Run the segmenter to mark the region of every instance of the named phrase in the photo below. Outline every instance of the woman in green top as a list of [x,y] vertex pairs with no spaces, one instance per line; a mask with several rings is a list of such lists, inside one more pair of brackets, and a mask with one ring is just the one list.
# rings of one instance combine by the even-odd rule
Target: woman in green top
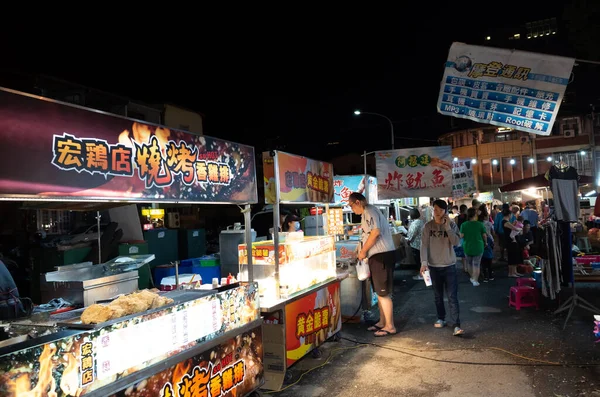
[[487,245],[487,236],[485,227],[482,222],[478,222],[478,216],[476,208],[469,208],[467,211],[467,218],[468,220],[463,223],[460,228],[461,237],[463,238],[463,248],[465,255],[469,272],[471,276],[470,281],[475,287],[480,285],[478,281],[480,273],[480,265],[485,246]]

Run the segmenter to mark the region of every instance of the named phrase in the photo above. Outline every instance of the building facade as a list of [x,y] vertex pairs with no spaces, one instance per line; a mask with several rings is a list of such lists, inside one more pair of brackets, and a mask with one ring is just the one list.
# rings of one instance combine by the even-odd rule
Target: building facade
[[473,168],[479,192],[490,191],[497,192],[500,186],[544,173],[557,161],[562,161],[576,168],[579,174],[593,176],[598,181],[600,161],[594,156],[600,149],[595,146],[599,138],[600,124],[597,114],[591,113],[558,117],[553,127],[552,134],[546,137],[522,132],[517,130],[484,124],[467,129],[447,133],[439,137],[439,144],[451,146],[454,159],[469,160],[474,164]]
[[149,104],[129,98],[49,76],[7,73],[0,76],[0,86],[73,104],[154,124],[164,125],[171,128],[182,130],[199,135],[203,135],[203,114],[171,104]]

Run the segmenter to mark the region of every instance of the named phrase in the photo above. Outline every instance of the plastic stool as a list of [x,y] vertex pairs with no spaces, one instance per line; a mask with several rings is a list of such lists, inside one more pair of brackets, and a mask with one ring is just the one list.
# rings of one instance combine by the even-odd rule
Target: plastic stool
[[585,252],[588,253],[592,250],[589,242],[589,238],[587,237],[578,237],[577,240],[577,246],[580,250]]
[[518,286],[528,286],[536,288],[537,286],[535,278],[529,278],[523,277],[517,279],[516,284]]
[[536,307],[536,310],[539,309],[537,292],[535,288],[528,286],[514,286],[510,288],[509,299],[509,307],[514,306],[518,311],[523,307]]

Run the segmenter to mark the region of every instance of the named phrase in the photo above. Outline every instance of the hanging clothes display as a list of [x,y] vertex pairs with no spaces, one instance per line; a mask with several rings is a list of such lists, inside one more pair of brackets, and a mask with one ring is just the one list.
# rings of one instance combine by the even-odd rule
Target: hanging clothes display
[[542,295],[554,300],[561,289],[561,274],[562,252],[559,236],[559,229],[556,221],[549,219],[544,222],[542,227],[543,233],[542,247],[546,247],[546,252],[540,254],[545,254],[541,264],[542,276]]
[[558,165],[554,165],[547,171],[546,178],[550,181],[550,185],[553,196],[555,220],[562,221],[574,222],[578,221],[580,212],[578,184],[579,180],[578,170],[573,167],[568,165],[561,161]]

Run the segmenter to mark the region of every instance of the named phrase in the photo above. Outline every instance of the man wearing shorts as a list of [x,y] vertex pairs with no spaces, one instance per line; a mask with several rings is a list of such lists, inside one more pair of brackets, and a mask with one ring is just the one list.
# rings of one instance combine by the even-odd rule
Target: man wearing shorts
[[396,334],[393,316],[393,303],[391,297],[393,289],[393,274],[395,266],[395,247],[388,222],[384,215],[374,206],[367,203],[365,197],[359,193],[352,193],[349,198],[349,205],[354,213],[361,216],[362,240],[362,247],[358,255],[358,260],[368,259],[373,287],[378,296],[378,303],[380,314],[380,320],[368,329],[375,332],[373,336],[380,337]]

